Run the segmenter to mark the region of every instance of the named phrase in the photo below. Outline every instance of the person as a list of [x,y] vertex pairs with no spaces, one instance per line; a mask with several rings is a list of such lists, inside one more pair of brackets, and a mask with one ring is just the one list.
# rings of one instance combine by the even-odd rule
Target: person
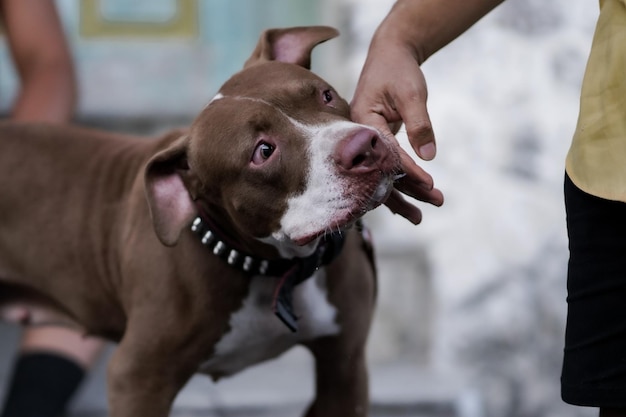
[[[40,121],[62,123],[70,122],[77,100],[77,88],[71,56],[53,0],[0,0],[0,14],[7,41],[20,83],[20,87],[10,113],[11,119],[19,121]],[[85,372],[94,362],[104,343],[98,339],[86,338],[72,330],[55,327],[34,327],[24,329],[20,348],[2,413],[2,417],[50,417],[60,415],[82,379]]]
[[[573,405],[598,407],[600,417],[626,417],[626,302],[626,131],[626,0],[600,0],[600,11],[581,91],[578,123],[565,163],[565,202],[570,253],[568,268],[568,310],[561,384],[562,400]],[[405,122],[410,144],[420,158],[430,161],[436,154],[435,138],[426,106],[427,88],[420,66],[427,58],[457,37],[503,1],[501,0],[398,0],[375,32],[352,100],[352,115],[355,121],[374,126],[390,136],[398,122]],[[423,177],[407,175],[403,181],[414,182],[409,191],[429,184]]]

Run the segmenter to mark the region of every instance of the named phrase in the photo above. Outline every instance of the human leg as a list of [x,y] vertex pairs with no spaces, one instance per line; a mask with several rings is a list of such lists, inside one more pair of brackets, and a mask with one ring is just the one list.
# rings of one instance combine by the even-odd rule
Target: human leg
[[605,200],[585,193],[577,188],[567,177],[565,187],[568,233],[570,241],[570,258],[568,272],[568,311],[562,379],[562,397],[564,401],[576,405],[598,407],[603,407],[604,416],[619,416],[625,414],[616,414],[620,408],[626,409],[626,361],[623,354],[626,350],[626,264],[626,203]]
[[34,327],[25,329],[3,410],[2,417],[36,417],[58,416],[63,412],[85,375],[97,358],[103,347],[103,341],[93,338],[87,338],[73,330],[57,327]]
[[103,347],[103,341],[97,338],[90,337],[86,337],[81,333],[75,330],[67,328],[66,327],[37,327],[25,328],[22,338],[20,352],[46,351],[66,356],[73,360],[83,368],[88,369],[94,362],[97,358]]

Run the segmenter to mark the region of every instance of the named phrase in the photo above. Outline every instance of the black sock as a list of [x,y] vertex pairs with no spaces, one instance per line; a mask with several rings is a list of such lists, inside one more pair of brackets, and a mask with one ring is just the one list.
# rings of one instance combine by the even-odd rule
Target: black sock
[[77,363],[67,358],[53,353],[34,352],[21,354],[17,359],[1,417],[60,417],[64,412],[72,396],[75,392],[83,378],[85,373],[84,369]]

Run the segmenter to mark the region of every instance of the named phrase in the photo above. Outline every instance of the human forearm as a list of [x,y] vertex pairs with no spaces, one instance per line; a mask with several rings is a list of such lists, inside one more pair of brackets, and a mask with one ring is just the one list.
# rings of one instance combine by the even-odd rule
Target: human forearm
[[372,47],[379,43],[409,48],[419,64],[423,63],[427,58],[456,38],[504,0],[398,0],[377,30],[372,42]]
[[14,119],[34,121],[38,120],[54,122],[67,122],[74,111],[77,93],[76,82],[70,48],[65,38],[62,25],[53,0],[0,0],[0,5],[6,36],[20,84],[12,113]]
[[30,121],[67,122],[71,119],[75,109],[77,93],[72,67],[62,64],[43,65],[22,74],[21,87],[14,103],[11,117],[16,120]]

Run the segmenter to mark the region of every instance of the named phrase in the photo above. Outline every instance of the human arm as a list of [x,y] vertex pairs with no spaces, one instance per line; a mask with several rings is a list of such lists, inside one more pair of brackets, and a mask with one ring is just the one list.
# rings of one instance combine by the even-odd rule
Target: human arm
[[[427,58],[457,37],[504,0],[398,0],[375,32],[351,105],[352,118],[357,122],[376,127],[385,135],[391,137],[401,123],[405,124],[410,144],[420,158],[427,160],[433,159],[436,153],[435,140],[426,104],[427,98],[426,82],[420,66]],[[404,171],[407,175],[396,184],[396,190],[385,203],[390,209],[417,224],[421,217],[418,209],[404,200],[398,191],[420,200],[436,205],[442,205],[443,197],[440,191],[434,188],[432,178],[416,164],[406,152],[401,151]]]
[[3,22],[13,60],[20,82],[20,87],[10,115],[15,120],[47,121],[52,122],[66,122],[70,120],[75,108],[77,89],[71,55],[65,39],[60,20],[53,0],[1,0],[0,4]]

